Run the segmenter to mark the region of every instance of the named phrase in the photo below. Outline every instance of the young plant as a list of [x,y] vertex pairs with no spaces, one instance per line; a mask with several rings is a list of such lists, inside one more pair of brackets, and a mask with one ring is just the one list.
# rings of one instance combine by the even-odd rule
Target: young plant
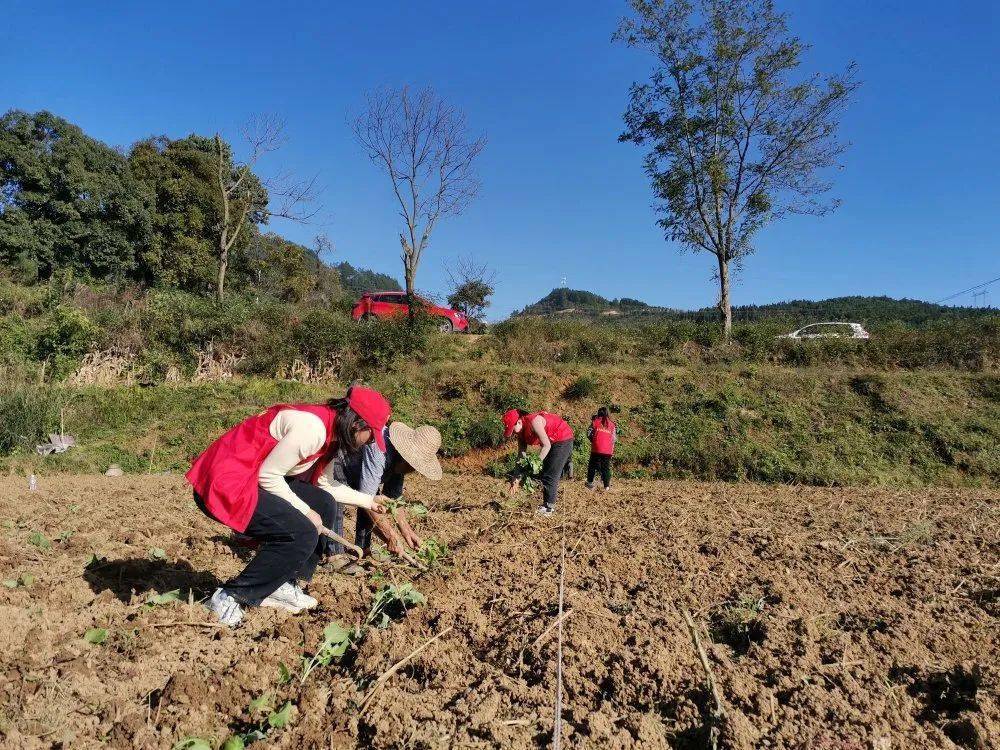
[[83,637],[85,641],[92,644],[97,645],[103,644],[107,640],[108,634],[108,630],[105,628],[92,628],[87,630]]
[[515,464],[515,468],[516,476],[521,478],[523,491],[530,496],[538,487],[538,483],[536,477],[541,474],[543,463],[539,455],[535,453],[529,452],[518,458]]
[[152,596],[147,602],[148,607],[149,606],[165,605],[175,601],[182,601],[179,588],[164,593]]
[[394,620],[401,619],[409,609],[426,603],[426,597],[414,587],[412,583],[406,582],[400,584],[385,584],[377,591],[370,611],[366,621],[381,629],[386,628]]
[[33,532],[28,539],[29,543],[43,550],[47,550],[51,548],[51,542],[40,532]]
[[449,551],[446,545],[431,537],[423,540],[422,546],[416,552],[417,558],[429,568],[433,568],[449,555]]
[[361,635],[360,628],[352,629],[345,628],[339,621],[335,621],[325,627],[323,633],[324,637],[315,654],[310,658],[303,657],[303,669],[299,684],[303,684],[316,666],[328,666],[333,660],[342,657],[353,644],[360,640]]

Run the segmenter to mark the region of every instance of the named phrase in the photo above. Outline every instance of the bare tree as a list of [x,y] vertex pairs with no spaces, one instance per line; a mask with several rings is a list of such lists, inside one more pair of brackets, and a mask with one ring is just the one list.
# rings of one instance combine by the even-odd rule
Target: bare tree
[[753,237],[760,228],[789,212],[821,215],[835,208],[838,202],[821,200],[830,185],[825,171],[836,166],[844,147],[836,138],[838,114],[858,85],[853,64],[843,74],[797,76],[806,45],[787,31],[786,16],[776,11],[772,0],[629,0],[634,15],[624,20],[616,36],[630,46],[644,48],[655,56],[657,63],[648,83],[632,85],[622,140],[650,146],[645,162],[666,237],[690,249],[715,255],[720,292],[719,307],[727,341],[731,332],[730,269],[753,251]]
[[460,214],[476,195],[480,184],[472,164],[486,145],[485,136],[472,137],[468,134],[464,114],[438,97],[430,87],[414,91],[406,86],[399,89],[384,89],[367,94],[367,110],[357,118],[353,125],[356,138],[371,160],[389,176],[405,227],[399,235],[408,299],[412,302],[415,291],[415,276],[423,253],[438,222],[442,217]]
[[274,116],[260,115],[252,118],[240,129],[247,152],[246,161],[236,164],[231,149],[218,132],[215,136],[218,182],[222,205],[222,215],[219,227],[219,263],[216,294],[219,301],[224,300],[226,275],[231,251],[239,239],[248,229],[248,222],[255,224],[266,223],[271,217],[280,217],[303,223],[307,222],[318,213],[318,209],[311,206],[318,194],[315,176],[305,181],[295,181],[287,171],[262,179],[253,173],[261,158],[280,149],[287,141],[284,135],[284,123]]

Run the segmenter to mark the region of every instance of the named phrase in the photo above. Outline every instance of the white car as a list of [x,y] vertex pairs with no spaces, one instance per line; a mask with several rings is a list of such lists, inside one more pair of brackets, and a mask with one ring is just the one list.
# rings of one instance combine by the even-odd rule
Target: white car
[[828,338],[847,338],[865,340],[870,339],[870,334],[859,323],[835,322],[823,322],[806,326],[790,333],[779,336],[776,338],[785,338],[798,340],[803,339]]

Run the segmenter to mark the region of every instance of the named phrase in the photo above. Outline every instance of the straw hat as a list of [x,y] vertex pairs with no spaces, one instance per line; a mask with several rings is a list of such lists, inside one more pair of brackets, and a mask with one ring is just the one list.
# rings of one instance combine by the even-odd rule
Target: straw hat
[[392,422],[389,426],[389,439],[393,447],[402,458],[420,474],[431,480],[439,480],[442,476],[442,468],[437,458],[437,453],[441,446],[441,436],[437,428],[429,425],[423,425],[415,429],[401,422]]

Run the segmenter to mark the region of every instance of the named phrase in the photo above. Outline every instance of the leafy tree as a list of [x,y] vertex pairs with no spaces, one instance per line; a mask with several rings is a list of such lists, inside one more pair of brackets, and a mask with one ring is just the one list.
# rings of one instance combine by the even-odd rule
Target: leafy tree
[[22,276],[48,278],[58,269],[67,268],[96,277],[122,278],[136,273],[136,249],[147,246],[152,228],[147,196],[131,175],[124,157],[109,147],[85,135],[80,128],[48,112],[29,113],[13,110],[0,117],[0,261],[20,269]]
[[836,139],[837,115],[857,86],[852,63],[842,75],[796,77],[806,45],[787,31],[786,17],[765,0],[629,0],[634,15],[623,20],[616,36],[628,45],[646,49],[655,55],[657,64],[648,83],[632,84],[622,140],[650,146],[645,162],[666,237],[691,250],[708,252],[716,256],[720,289],[719,308],[727,339],[731,330],[730,273],[753,249],[753,238],[759,229],[789,212],[822,215],[837,205],[821,199],[830,186],[820,175],[835,164],[844,147]]
[[328,303],[344,296],[338,273],[320,259],[317,251],[287,240],[274,233],[268,233],[256,237],[247,253],[246,273],[251,286],[259,292],[283,301],[297,303],[303,302]]
[[495,290],[495,273],[488,270],[486,264],[478,264],[468,257],[457,261],[454,269],[449,269],[448,274],[451,291],[446,300],[450,306],[463,312],[472,323],[482,325],[486,308],[490,306],[490,298]]
[[[221,215],[217,184],[215,141],[195,134],[182,139],[172,140],[165,136],[153,137],[134,144],[128,158],[131,171],[153,197],[153,229],[150,243],[139,252],[139,276],[148,284],[206,293],[214,288],[215,282],[217,227]],[[255,234],[253,222],[248,218],[241,234],[237,251],[244,251]]]
[[345,261],[336,264],[332,267],[339,273],[342,285],[353,295],[357,296],[370,291],[402,291],[402,287],[396,279],[390,276],[364,268],[358,268]]

